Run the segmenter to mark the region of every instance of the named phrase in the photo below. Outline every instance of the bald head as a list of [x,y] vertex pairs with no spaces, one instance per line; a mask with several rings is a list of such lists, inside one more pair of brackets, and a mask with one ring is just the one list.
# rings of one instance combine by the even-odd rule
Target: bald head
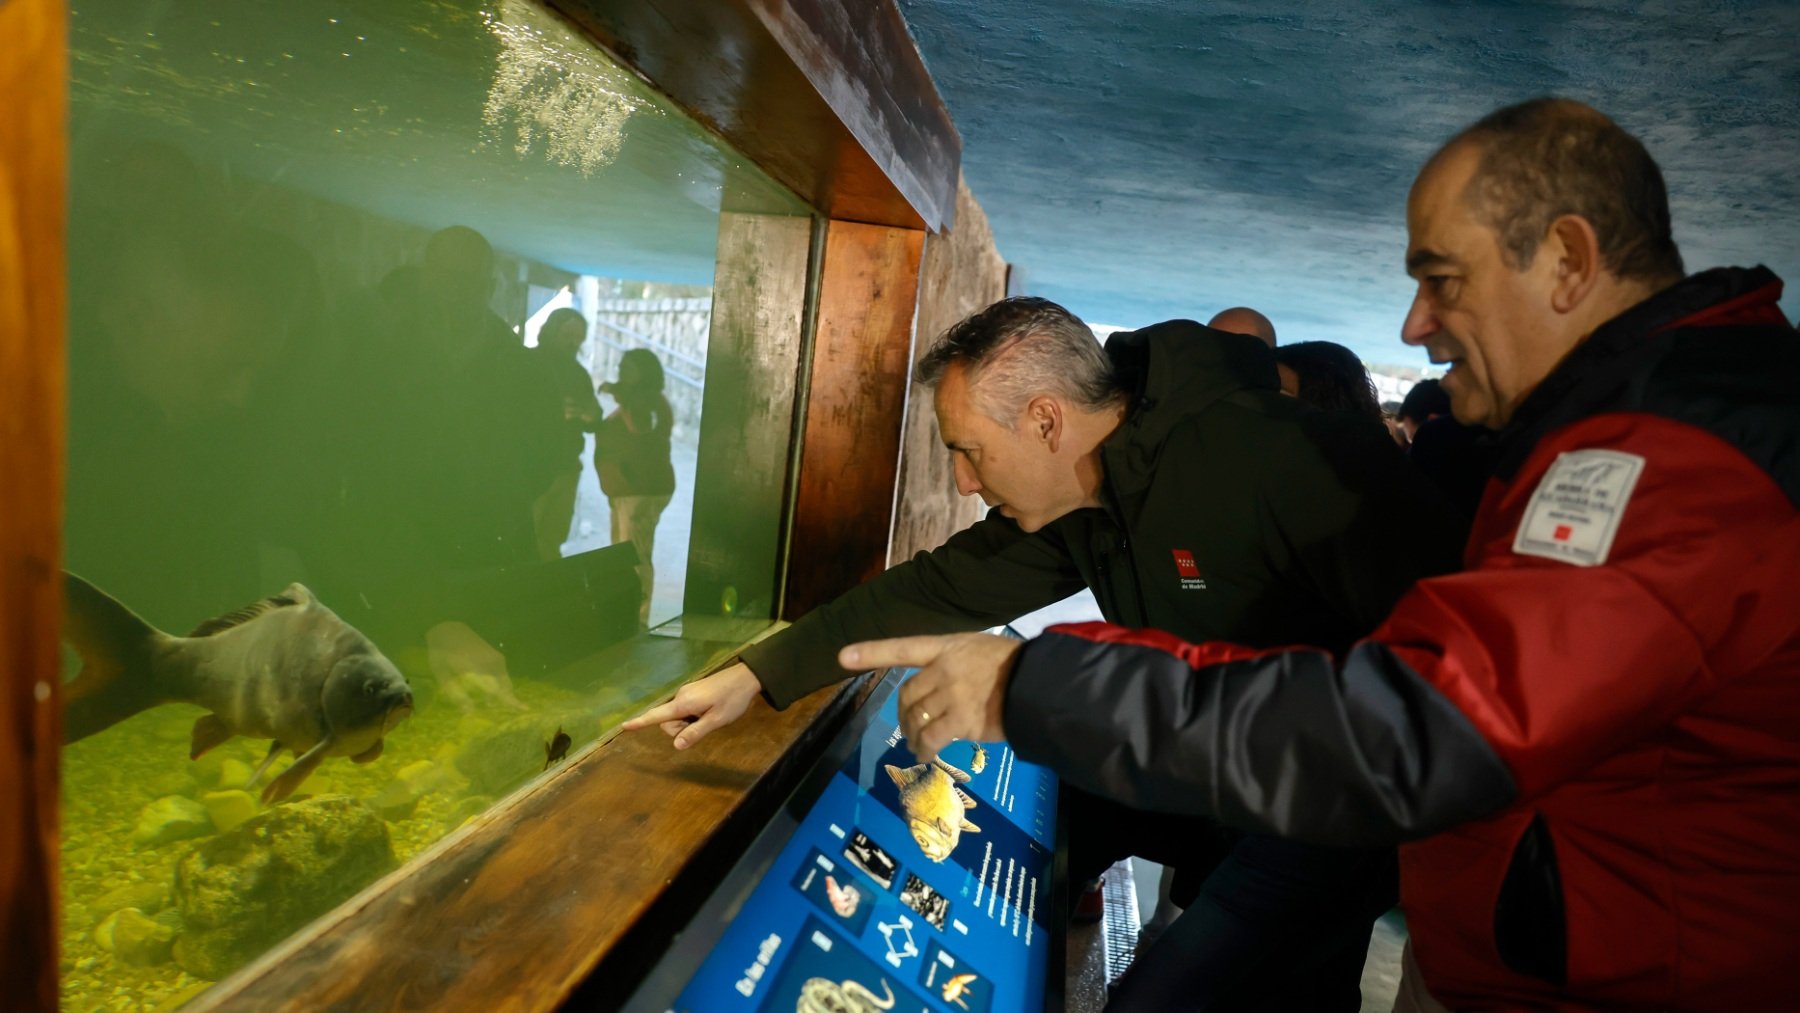
[[1217,330],[1257,337],[1273,349],[1277,344],[1275,328],[1268,318],[1256,310],[1246,307],[1234,307],[1219,312],[1206,325]]

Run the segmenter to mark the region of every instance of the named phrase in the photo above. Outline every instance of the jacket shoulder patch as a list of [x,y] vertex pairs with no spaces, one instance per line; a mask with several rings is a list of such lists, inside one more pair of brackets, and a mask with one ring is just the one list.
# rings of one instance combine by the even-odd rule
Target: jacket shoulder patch
[[1538,556],[1581,566],[1595,566],[1605,563],[1632,492],[1646,462],[1642,456],[1610,450],[1588,449],[1561,453],[1539,483],[1527,505],[1512,547],[1514,554]]

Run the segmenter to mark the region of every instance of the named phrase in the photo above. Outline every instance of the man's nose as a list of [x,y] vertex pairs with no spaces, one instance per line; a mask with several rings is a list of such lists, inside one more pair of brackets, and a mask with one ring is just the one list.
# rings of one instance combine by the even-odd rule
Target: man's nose
[[961,453],[953,454],[953,470],[958,493],[964,496],[976,495],[981,490],[981,485],[973,470]]
[[1413,346],[1423,345],[1427,339],[1436,333],[1440,328],[1434,309],[1423,290],[1417,292],[1403,324],[1401,339],[1403,343]]

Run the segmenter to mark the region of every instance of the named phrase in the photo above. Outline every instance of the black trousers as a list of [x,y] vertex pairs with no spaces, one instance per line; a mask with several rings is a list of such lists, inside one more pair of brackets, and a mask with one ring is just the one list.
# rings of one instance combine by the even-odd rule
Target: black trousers
[[1232,831],[1209,819],[1139,811],[1065,786],[1061,800],[1069,821],[1069,873],[1077,887],[1122,858],[1138,856],[1177,870],[1172,899],[1185,909],[1181,917],[1140,956],[1112,990],[1108,1011],[1304,1011],[1308,1013],[1356,1013],[1360,1008],[1360,980],[1374,921],[1397,902],[1398,869],[1395,849],[1339,849],[1302,844],[1271,836]]

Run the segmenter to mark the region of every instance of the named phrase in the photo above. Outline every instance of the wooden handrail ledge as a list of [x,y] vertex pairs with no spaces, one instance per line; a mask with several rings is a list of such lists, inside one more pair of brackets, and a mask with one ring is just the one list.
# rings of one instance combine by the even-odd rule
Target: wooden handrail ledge
[[649,967],[645,955],[659,953],[728,863],[779,805],[870,683],[866,678],[817,692],[778,713],[759,698],[743,718],[680,753],[655,729],[598,740],[554,774],[519,792],[196,1000],[190,1010],[553,1010],[598,969],[608,978],[607,996],[621,1003]]

